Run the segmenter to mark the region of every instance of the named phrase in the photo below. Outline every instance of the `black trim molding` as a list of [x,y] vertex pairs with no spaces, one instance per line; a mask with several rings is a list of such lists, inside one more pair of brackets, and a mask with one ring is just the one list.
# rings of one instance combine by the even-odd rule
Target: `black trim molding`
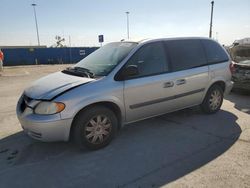
[[164,102],[175,99],[183,97],[194,94],[202,92],[206,89],[204,88],[196,90],[195,90],[188,92],[177,95],[172,96],[168,97],[162,98],[157,99],[145,102],[131,105],[130,106],[129,105],[130,109],[134,109],[150,105],[158,103]]

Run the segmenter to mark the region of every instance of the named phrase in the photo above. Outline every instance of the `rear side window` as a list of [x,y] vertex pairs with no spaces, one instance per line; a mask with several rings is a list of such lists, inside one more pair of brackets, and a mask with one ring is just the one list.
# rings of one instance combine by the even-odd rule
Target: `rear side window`
[[207,58],[208,63],[211,64],[227,61],[229,60],[228,57],[227,53],[224,50],[217,42],[210,40],[201,40],[204,47]]
[[167,51],[170,58],[172,67],[172,71],[179,71],[189,69],[191,68],[203,66],[207,64],[205,55],[203,47],[200,40],[196,40],[194,39],[192,40],[180,40],[166,41],[167,47]]

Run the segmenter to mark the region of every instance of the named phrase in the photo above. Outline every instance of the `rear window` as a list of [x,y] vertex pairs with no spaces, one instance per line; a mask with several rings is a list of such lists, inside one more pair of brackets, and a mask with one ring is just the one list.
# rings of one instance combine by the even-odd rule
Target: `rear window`
[[189,40],[178,40],[166,41],[168,55],[171,61],[172,69],[172,71],[177,71],[189,69],[191,68],[203,66],[207,64],[206,58],[203,47],[200,40],[192,39],[193,40],[187,39]]
[[210,40],[202,40],[202,41],[205,51],[208,63],[210,64],[222,62],[230,60],[228,58],[228,57],[227,53],[225,51],[217,42]]

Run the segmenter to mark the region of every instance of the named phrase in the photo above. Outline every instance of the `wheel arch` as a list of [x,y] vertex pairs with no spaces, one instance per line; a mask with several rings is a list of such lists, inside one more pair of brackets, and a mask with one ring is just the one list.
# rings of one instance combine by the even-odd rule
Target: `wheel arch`
[[122,126],[123,117],[122,112],[119,106],[113,102],[107,101],[103,101],[99,102],[96,102],[88,105],[79,110],[75,115],[71,124],[70,130],[69,139],[72,139],[72,134],[74,127],[74,122],[77,116],[80,112],[88,110],[89,108],[93,108],[95,106],[103,106],[109,109],[114,112],[118,120],[118,128],[119,130]]
[[221,79],[217,79],[219,80],[214,80],[211,82],[210,83],[208,87],[206,88],[202,98],[202,100],[203,102],[205,98],[207,94],[207,93],[211,87],[215,86],[213,85],[219,85],[222,89],[224,93],[226,90],[226,84],[225,80]]
[[221,87],[223,91],[224,92],[225,92],[226,86],[226,85],[225,81],[221,80],[217,80],[219,81],[216,81],[210,85],[210,87],[208,89],[214,86],[215,85],[217,85]]
[[[217,112],[221,107],[223,100],[224,97],[223,94],[225,92],[226,88],[226,84],[225,82],[221,80],[218,80],[216,81],[209,85],[209,86],[206,91],[203,99],[201,104],[200,105],[201,108],[203,112],[207,113],[208,114],[212,114]],[[215,108],[214,110],[212,106],[211,108],[210,102],[211,92],[213,92],[212,88],[216,86],[217,88],[221,88],[220,94],[221,92],[221,96],[220,100],[221,99]]]

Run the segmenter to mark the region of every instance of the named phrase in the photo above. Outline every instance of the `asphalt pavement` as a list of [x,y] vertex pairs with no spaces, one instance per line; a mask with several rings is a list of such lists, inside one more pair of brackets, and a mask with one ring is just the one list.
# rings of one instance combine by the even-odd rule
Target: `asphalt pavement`
[[218,113],[211,115],[203,114],[198,107],[187,109],[142,121],[125,126],[109,146],[98,151],[80,151],[71,143],[43,143],[32,139],[24,134],[15,114],[16,103],[24,88],[28,86],[32,81],[50,73],[61,70],[69,65],[37,65],[39,66],[7,67],[0,77],[0,187],[103,187],[197,187],[250,187],[250,92],[232,92],[224,101],[222,108]]

